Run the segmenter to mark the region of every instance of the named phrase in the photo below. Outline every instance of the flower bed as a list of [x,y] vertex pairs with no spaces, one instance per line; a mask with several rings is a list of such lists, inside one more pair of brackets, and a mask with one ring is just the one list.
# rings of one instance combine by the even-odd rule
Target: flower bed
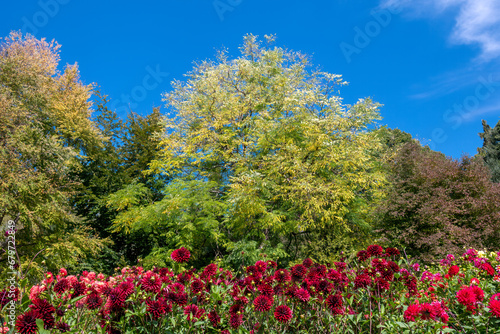
[[[16,330],[22,333],[262,333],[500,333],[500,252],[487,254],[471,249],[458,258],[449,255],[433,268],[423,268],[416,263],[411,263],[396,249],[372,245],[349,261],[335,263],[329,267],[317,264],[308,259],[288,269],[278,269],[275,261],[260,261],[248,267],[239,275],[218,267],[215,262],[200,270],[181,270],[181,265],[175,265],[176,269],[161,268],[145,271],[142,267],[123,268],[120,274],[111,277],[86,271],[79,276],[68,275],[64,268],[55,276],[48,272],[44,280],[24,293],[18,291],[13,298],[6,289],[0,294],[4,317],[12,299],[22,312],[15,320]],[[173,252],[172,259],[180,264],[189,260],[189,251],[183,248]],[[0,332],[5,333],[14,327],[6,323]]]

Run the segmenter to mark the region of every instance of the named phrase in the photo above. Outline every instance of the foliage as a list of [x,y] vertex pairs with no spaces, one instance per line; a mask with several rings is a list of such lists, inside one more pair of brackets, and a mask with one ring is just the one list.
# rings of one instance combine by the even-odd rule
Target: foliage
[[[1,290],[4,311],[14,301],[22,301],[17,318],[17,331],[24,333],[52,333],[64,328],[66,333],[253,333],[398,333],[497,333],[500,326],[500,252],[487,254],[470,248],[461,256],[447,255],[438,266],[424,270],[419,264],[402,257],[397,249],[371,245],[349,260],[337,262],[331,267],[314,263],[310,258],[288,269],[278,269],[272,260],[258,261],[239,275],[224,269],[213,263],[202,269],[181,269],[180,264],[170,261],[178,269],[159,268],[147,272],[141,267],[127,267],[111,277],[86,271],[79,276],[67,275],[66,269],[61,269],[56,277],[48,272],[42,283],[22,291]],[[179,262],[189,261],[189,250],[179,249],[184,255],[172,253],[172,259]],[[12,328],[14,321],[9,321],[7,329]],[[39,330],[26,331],[31,325]]]
[[[340,244],[345,234],[353,232],[353,244],[363,239],[370,224],[372,204],[381,194],[380,188],[384,183],[384,174],[374,156],[381,147],[376,133],[367,129],[378,117],[378,105],[369,99],[361,100],[353,106],[343,104],[336,90],[345,84],[339,75],[312,70],[307,58],[299,53],[279,48],[263,48],[255,36],[247,35],[241,50],[242,56],[230,60],[225,52],[220,53],[216,61],[203,61],[187,74],[187,82],[175,81],[173,91],[164,95],[170,111],[165,119],[165,129],[159,158],[151,163],[151,172],[176,179],[164,191],[165,199],[146,205],[128,208],[130,220],[117,219],[114,223],[117,229],[159,228],[181,240],[192,240],[197,232],[200,238],[208,238],[205,245],[216,245],[210,252],[216,253],[241,240],[255,241],[260,245],[267,242],[273,247],[289,245],[287,251],[295,247],[304,252],[310,252],[309,246],[315,243],[322,230],[329,230]],[[315,255],[325,260],[328,253],[335,253],[338,249],[328,249],[328,245]],[[139,211],[156,212],[155,221],[146,220],[151,214],[134,215]],[[176,228],[172,225],[201,226],[201,229]],[[293,235],[302,232],[310,238],[303,240]],[[165,210],[174,206],[182,215]],[[209,228],[214,232],[207,234],[205,228]],[[176,246],[185,245],[178,240]],[[352,244],[341,247],[353,248]]]
[[90,144],[84,147],[85,156],[80,157],[80,165],[74,172],[74,178],[81,181],[81,186],[72,198],[73,205],[77,213],[86,218],[87,223],[98,231],[100,236],[104,238],[109,238],[113,241],[113,245],[107,248],[105,252],[93,257],[91,265],[88,261],[79,265],[80,270],[94,270],[98,268],[107,273],[112,273],[117,264],[135,264],[138,257],[145,257],[151,250],[155,241],[143,232],[137,232],[130,235],[113,234],[110,229],[112,220],[116,218],[116,211],[107,207],[106,197],[120,190],[135,182],[150,187],[153,198],[161,197],[159,190],[162,179],[154,175],[148,177],[139,172],[147,168],[148,164],[156,154],[156,146],[158,142],[154,135],[160,128],[160,113],[159,108],[154,108],[150,114],[143,116],[131,112],[125,122],[119,119],[116,113],[108,108],[109,98],[96,90],[96,110],[94,120],[102,135],[101,141],[95,145]]
[[489,168],[491,172],[492,176],[492,181],[498,183],[500,182],[500,120],[493,129],[483,119],[482,123],[484,132],[478,135],[483,139],[483,147],[479,149],[479,153],[483,158],[486,164]]
[[[23,37],[20,33],[14,32],[4,39],[0,48],[0,217],[3,228],[11,219],[16,225],[15,241],[16,251],[16,262],[21,261],[19,271],[25,272],[32,257],[39,254],[31,264],[32,274],[74,263],[89,254],[96,254],[105,242],[93,236],[93,231],[84,225],[81,220],[73,214],[68,202],[68,197],[75,193],[77,184],[70,176],[70,170],[76,166],[77,157],[86,144],[98,142],[99,134],[90,119],[90,94],[92,87],[81,83],[77,65],[67,65],[63,72],[58,72],[59,45],[36,39],[29,35]],[[2,244],[1,264],[7,261],[7,239]],[[0,273],[4,275],[8,268],[3,265]]]
[[479,159],[464,157],[459,161],[446,158],[441,154],[422,147],[415,143],[407,143],[399,151],[392,163],[390,176],[391,186],[386,199],[380,207],[380,228],[382,235],[387,242],[406,248],[409,253],[429,262],[450,253],[456,253],[466,245],[489,249],[497,247],[500,230],[500,186],[489,181],[490,175],[486,167]]

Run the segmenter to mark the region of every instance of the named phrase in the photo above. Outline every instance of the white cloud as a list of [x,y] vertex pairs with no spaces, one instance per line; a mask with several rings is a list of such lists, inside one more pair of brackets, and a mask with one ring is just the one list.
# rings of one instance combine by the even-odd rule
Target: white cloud
[[455,44],[474,45],[478,45],[481,49],[481,53],[478,59],[483,61],[487,61],[500,57],[500,0],[382,0],[382,7],[388,7],[406,9],[411,10],[411,14],[419,16],[427,16],[431,15],[435,17],[441,15],[446,12],[455,14],[455,25],[450,36],[450,41]]

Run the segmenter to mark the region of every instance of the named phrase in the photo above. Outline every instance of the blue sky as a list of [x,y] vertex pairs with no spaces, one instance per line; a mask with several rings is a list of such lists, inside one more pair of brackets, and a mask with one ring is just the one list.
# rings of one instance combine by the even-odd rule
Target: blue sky
[[170,90],[170,80],[183,78],[183,74],[191,69],[194,61],[214,58],[215,51],[225,46],[235,56],[243,36],[249,32],[258,35],[277,34],[277,45],[311,54],[314,62],[326,71],[343,75],[349,86],[342,88],[341,95],[346,103],[354,103],[358,98],[369,97],[383,104],[381,123],[410,133],[423,143],[456,159],[464,153],[474,155],[482,144],[477,134],[482,131],[481,120],[485,119],[493,127],[500,119],[500,1],[496,0],[287,0],[149,0],[139,1],[17,0],[3,3],[0,13],[0,36],[6,36],[12,30],[23,30],[40,38],[55,39],[61,46],[62,64],[78,62],[84,83],[97,83],[112,100],[112,105],[122,117],[131,109],[141,114],[149,113],[153,105],[162,105],[161,93]]

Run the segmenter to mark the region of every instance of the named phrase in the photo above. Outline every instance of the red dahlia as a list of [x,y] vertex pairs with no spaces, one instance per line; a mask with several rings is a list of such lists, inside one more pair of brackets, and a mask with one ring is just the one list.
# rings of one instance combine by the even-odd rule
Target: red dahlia
[[282,323],[286,323],[287,322],[291,319],[293,314],[290,308],[286,305],[281,305],[277,307],[276,307],[274,312],[274,316],[276,320]]
[[267,268],[267,262],[261,261],[257,261],[255,264],[255,266],[260,273],[265,273],[265,272]]
[[208,265],[207,265],[204,270],[203,269],[202,275],[207,276],[211,276],[215,274],[217,270],[217,265],[213,263],[212,263]]
[[257,312],[266,312],[270,310],[272,306],[273,302],[273,298],[265,295],[261,295],[257,297],[256,297],[253,303],[254,306]]
[[332,311],[335,309],[339,309],[342,308],[343,304],[343,300],[342,296],[338,293],[337,294],[328,296],[326,300],[326,303],[331,312]]
[[53,327],[55,323],[55,319],[54,318],[53,313],[55,313],[55,308],[46,300],[35,299],[30,307],[32,309],[37,312],[39,316],[38,318],[43,320],[45,329],[49,329]]
[[371,256],[378,256],[382,254],[383,252],[383,248],[381,246],[377,245],[369,245],[367,249],[367,253]]
[[61,332],[66,332],[70,331],[70,326],[66,323],[62,322],[58,322],[56,325],[56,328]]
[[205,285],[204,284],[200,279],[196,278],[196,280],[195,278],[191,284],[191,291],[195,294],[197,294],[201,292],[205,289]]
[[166,312],[167,311],[165,306],[166,304],[164,299],[162,298],[157,299],[159,300],[149,300],[151,299],[146,300],[147,309],[147,313],[151,314],[152,318],[154,319],[158,319],[162,317]]
[[297,290],[296,289],[295,294],[294,292],[296,298],[303,302],[308,302],[310,298],[310,294],[309,293],[306,289],[302,288]]
[[365,288],[369,286],[372,282],[371,278],[369,275],[365,274],[361,274],[357,276],[356,277],[354,281],[355,287],[357,289],[361,288]]
[[102,305],[102,299],[97,292],[94,291],[86,297],[86,302],[85,300],[88,309],[92,310],[96,309]]
[[390,256],[395,256],[400,255],[400,253],[398,249],[390,247],[388,247],[385,251],[386,254]]
[[60,294],[66,291],[70,287],[70,283],[68,279],[66,278],[62,278],[58,280],[58,281],[54,286],[54,288],[53,288],[55,292]]
[[362,250],[357,253],[357,256],[360,261],[364,261],[368,259],[369,258],[369,254],[364,250]]
[[241,314],[231,314],[230,317],[229,323],[231,327],[231,328],[236,329],[241,326],[241,325],[243,322],[243,315]]
[[469,286],[458,291],[456,295],[458,302],[463,305],[466,306],[474,304],[476,301],[476,295]]
[[208,314],[208,318],[211,323],[213,327],[218,327],[216,326],[220,323],[221,319],[220,317],[215,310],[213,310]]
[[274,289],[268,284],[260,284],[258,287],[258,289],[263,295],[272,296],[274,295]]
[[437,311],[435,307],[431,306],[431,304],[426,303],[420,305],[420,316],[422,320],[436,319],[436,318],[438,315],[436,311]]
[[147,292],[152,292],[157,293],[160,291],[162,283],[160,277],[156,274],[150,271],[149,271],[144,274],[142,278],[139,282],[141,286],[141,289]]
[[456,265],[451,266],[448,270],[448,275],[452,277],[458,274],[460,269],[460,267]]
[[496,300],[492,298],[489,303],[488,308],[489,306],[490,311],[495,317],[500,318],[500,300]]
[[181,248],[174,250],[171,255],[172,260],[173,260],[178,263],[184,263],[188,262],[189,259],[191,254],[190,254],[189,250],[184,247],[181,247]]
[[31,310],[17,317],[16,325],[17,331],[21,334],[34,334],[38,332],[36,323],[36,319],[41,317],[40,316],[37,311],[33,310]]
[[405,321],[410,322],[410,321],[414,322],[420,313],[420,305],[418,304],[411,304],[404,313],[404,317]]
[[306,268],[310,268],[313,264],[314,262],[311,260],[313,259],[307,258],[305,259],[304,259],[302,263]]
[[275,272],[274,277],[279,283],[283,283],[291,280],[291,277],[289,272],[285,269],[280,269]]
[[303,278],[306,275],[307,271],[307,270],[306,266],[299,264],[297,265],[296,265],[291,268],[292,278],[295,280],[299,280]]

